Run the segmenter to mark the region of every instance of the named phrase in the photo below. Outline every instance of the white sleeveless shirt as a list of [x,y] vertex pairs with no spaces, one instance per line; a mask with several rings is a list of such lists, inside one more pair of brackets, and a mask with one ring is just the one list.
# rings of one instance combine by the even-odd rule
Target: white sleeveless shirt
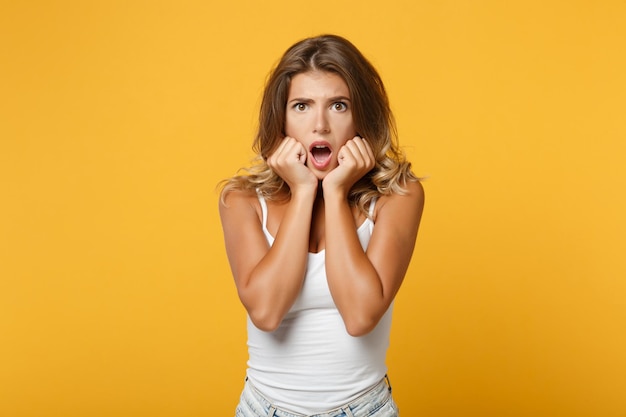
[[[338,407],[354,399],[381,380],[387,372],[385,360],[389,341],[392,310],[392,305],[371,332],[361,337],[350,336],[334,303],[328,286],[325,268],[325,250],[318,253],[309,253],[304,283],[300,294],[278,328],[272,332],[264,332],[255,327],[249,317],[247,321],[249,359],[247,375],[252,384],[276,406],[305,414],[312,414]],[[374,227],[373,221],[367,218],[357,231],[362,247],[366,249]],[[273,245],[274,237],[267,231],[267,205],[263,197],[259,195],[263,216],[263,230],[269,244]],[[373,212],[375,201],[370,204],[370,217]]]

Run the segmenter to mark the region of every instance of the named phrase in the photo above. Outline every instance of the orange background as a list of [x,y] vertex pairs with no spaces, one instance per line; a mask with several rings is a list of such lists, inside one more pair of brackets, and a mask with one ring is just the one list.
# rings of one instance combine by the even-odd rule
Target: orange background
[[223,247],[215,184],[249,162],[260,95],[267,72],[287,47],[303,37],[331,31],[348,37],[374,62],[385,80],[398,121],[401,139],[418,175],[426,176],[427,203],[413,261],[396,305],[388,367],[403,417],[626,416],[626,196],[626,3],[622,1],[351,1],[279,2],[233,1],[1,1],[0,14],[0,416],[233,416],[245,370],[245,312],[238,302]]

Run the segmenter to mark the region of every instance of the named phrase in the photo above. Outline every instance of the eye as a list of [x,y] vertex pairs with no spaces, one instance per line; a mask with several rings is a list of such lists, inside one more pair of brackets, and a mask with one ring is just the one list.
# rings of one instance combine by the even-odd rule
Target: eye
[[304,103],[297,103],[293,105],[293,108],[295,111],[302,112],[306,110],[308,106]]
[[346,111],[348,107],[346,103],[344,102],[336,102],[332,104],[332,109],[336,111],[341,112]]

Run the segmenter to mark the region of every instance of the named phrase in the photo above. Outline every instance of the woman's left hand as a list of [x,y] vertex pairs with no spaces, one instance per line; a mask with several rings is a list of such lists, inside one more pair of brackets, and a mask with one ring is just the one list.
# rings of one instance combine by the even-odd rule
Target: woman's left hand
[[375,158],[372,149],[366,140],[356,135],[353,139],[347,141],[345,145],[341,147],[338,153],[338,166],[329,173],[324,179],[322,183],[325,192],[333,190],[338,190],[346,195],[354,184],[375,166]]

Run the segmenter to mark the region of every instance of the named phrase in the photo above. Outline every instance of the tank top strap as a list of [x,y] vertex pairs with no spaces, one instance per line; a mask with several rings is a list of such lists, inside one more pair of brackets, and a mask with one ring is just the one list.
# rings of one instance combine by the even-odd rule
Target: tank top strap
[[264,234],[269,245],[271,246],[274,242],[274,238],[268,230],[267,228],[268,212],[268,208],[267,203],[265,199],[262,194],[257,192],[258,199],[260,203],[262,211],[262,230]]
[[368,213],[370,218],[373,218],[373,216],[375,205],[377,201],[377,197],[375,197],[370,201]]
[[[374,222],[373,217],[375,206],[378,197],[374,197],[369,203],[368,214],[369,217],[365,220],[366,225],[367,223],[367,227],[370,236],[372,235],[374,227]],[[369,241],[369,236],[368,238],[368,243]]]
[[261,193],[257,192],[258,199],[260,203],[262,211],[262,225],[264,230],[268,229],[267,228],[267,224],[268,212],[267,204],[265,199]]

